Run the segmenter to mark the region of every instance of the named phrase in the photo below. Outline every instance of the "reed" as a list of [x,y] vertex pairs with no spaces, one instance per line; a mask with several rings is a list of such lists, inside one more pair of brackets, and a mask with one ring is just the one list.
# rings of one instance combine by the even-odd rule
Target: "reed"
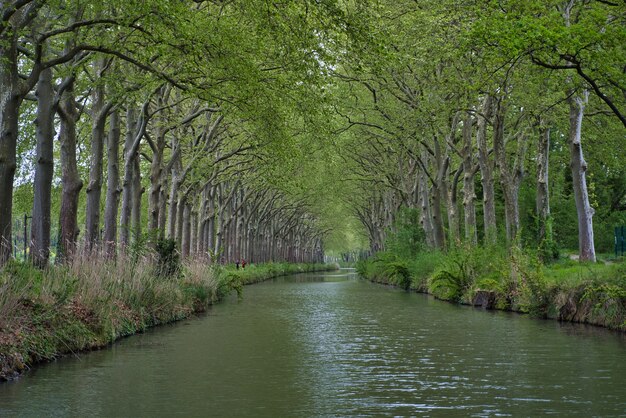
[[105,346],[124,336],[140,332],[149,327],[182,319],[206,310],[209,306],[234,291],[241,297],[243,285],[286,274],[333,268],[329,265],[273,263],[249,266],[238,270],[233,266],[208,265],[203,259],[188,259],[179,265],[166,268],[155,253],[146,251],[141,253],[136,252],[113,259],[101,256],[82,254],[66,266],[52,266],[42,271],[26,263],[11,261],[0,272],[0,380],[13,378],[36,362],[50,360],[62,355]]
[[[70,265],[54,267],[41,271],[27,264],[11,262],[0,273],[0,378],[9,378],[35,362],[52,359],[60,355],[103,346],[121,337],[142,331],[148,327],[185,318],[194,313],[203,311],[219,297],[218,271],[194,262],[186,263],[182,274],[174,277],[163,277],[155,274],[154,260],[150,257],[140,257],[132,262],[123,256],[114,261],[99,257],[77,257]],[[222,294],[227,292],[228,288],[221,288]]]

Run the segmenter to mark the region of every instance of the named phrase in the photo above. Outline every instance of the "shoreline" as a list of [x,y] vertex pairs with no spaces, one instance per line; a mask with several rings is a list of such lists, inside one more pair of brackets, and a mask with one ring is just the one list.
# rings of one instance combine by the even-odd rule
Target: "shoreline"
[[[110,306],[105,310],[79,290],[70,295],[58,295],[55,289],[39,289],[37,298],[24,295],[10,302],[11,318],[0,321],[0,382],[16,379],[36,365],[51,361],[61,357],[107,348],[122,338],[143,332],[149,328],[176,322],[204,312],[212,305],[219,302],[234,290],[240,297],[243,286],[260,282],[287,275],[318,271],[329,271],[337,269],[337,265],[321,264],[308,264],[266,263],[237,270],[227,267],[220,267],[218,271],[203,267],[200,273],[212,274],[219,277],[184,278],[178,281],[166,280],[149,282],[152,287],[144,286],[132,297],[140,299],[136,305],[123,298],[114,296],[129,284],[119,280],[105,297],[109,298]],[[27,291],[38,287],[37,280],[44,280],[47,274],[57,276],[53,268],[44,273],[26,267],[29,283]],[[152,297],[149,302],[141,299]],[[82,280],[74,276],[72,280]]]
[[[476,290],[470,294],[464,294],[460,300],[447,299],[429,291],[425,281],[419,286],[410,286],[404,289],[408,292],[418,293],[428,295],[440,301],[458,305],[469,306],[477,309],[503,311],[524,315],[529,315],[537,319],[558,321],[564,323],[572,323],[599,327],[620,333],[626,333],[626,320],[623,316],[623,311],[626,307],[623,298],[606,295],[600,288],[602,302],[593,299],[589,294],[589,284],[582,284],[573,288],[562,288],[554,287],[546,289],[537,296],[539,300],[532,301],[542,305],[542,309],[538,311],[529,310],[527,306],[517,301],[510,295],[506,295],[503,301],[500,295],[493,291]],[[402,289],[402,285],[395,283],[391,277],[368,277],[358,274],[362,278],[370,282],[386,286]]]

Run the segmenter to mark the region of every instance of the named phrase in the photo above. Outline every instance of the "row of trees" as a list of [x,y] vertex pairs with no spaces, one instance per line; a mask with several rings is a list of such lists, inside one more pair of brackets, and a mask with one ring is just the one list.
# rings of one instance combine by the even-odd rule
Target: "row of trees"
[[182,255],[201,255],[226,260],[320,260],[325,242],[338,251],[353,250],[365,235],[371,251],[381,251],[401,220],[419,224],[420,232],[410,239],[429,247],[443,249],[463,243],[526,242],[550,252],[557,245],[579,248],[581,259],[595,260],[593,213],[603,232],[624,221],[626,172],[616,150],[624,137],[626,4],[603,0],[399,1],[123,1],[99,5],[77,0],[18,0],[2,3],[0,33],[0,265],[11,256],[11,218],[32,211],[31,257],[39,266],[48,264],[51,222],[59,212],[58,261],[73,257],[78,248],[112,257],[148,236],[148,246],[165,237],[177,240]]
[[[156,245],[157,239],[176,239],[183,256],[199,255],[225,261],[243,258],[250,260],[318,261],[323,257],[323,229],[302,195],[273,181],[272,173],[291,158],[298,136],[298,123],[314,114],[321,101],[315,88],[322,75],[323,37],[317,32],[330,15],[323,6],[315,9],[291,2],[135,1],[113,2],[16,0],[1,3],[0,39],[0,266],[11,257],[13,206],[32,206],[31,258],[36,265],[47,266],[50,256],[50,229],[58,209],[59,236],[56,260],[65,263],[81,249],[86,253],[111,257],[135,244]],[[28,189],[32,180],[32,193],[22,201],[14,200],[14,190]]]
[[[593,216],[597,210],[603,217],[602,222],[623,222],[625,195],[622,186],[625,173],[619,157],[620,141],[624,139],[626,99],[626,5],[622,2],[587,0],[465,2],[445,1],[408,1],[378,2],[362,22],[372,37],[357,46],[359,59],[345,59],[336,70],[345,99],[335,112],[350,128],[345,138],[345,161],[354,174],[354,187],[363,191],[348,198],[355,216],[365,225],[372,252],[383,249],[389,232],[395,229],[401,208],[415,208],[422,234],[415,238],[429,247],[442,249],[462,243],[492,243],[500,238],[511,244],[523,241],[550,251],[558,244],[579,249],[581,260],[595,260]],[[585,160],[582,148],[593,159],[590,164]],[[578,242],[567,239],[578,231]],[[595,176],[590,184],[589,171]],[[611,246],[612,236],[605,237]]]

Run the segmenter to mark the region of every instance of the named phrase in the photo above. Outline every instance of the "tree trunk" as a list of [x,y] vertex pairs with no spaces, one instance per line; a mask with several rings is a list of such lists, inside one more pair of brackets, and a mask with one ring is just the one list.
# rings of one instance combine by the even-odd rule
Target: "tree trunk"
[[183,235],[184,223],[184,216],[185,216],[184,212],[186,205],[185,199],[181,196],[178,200],[178,205],[177,203],[178,209],[176,219],[176,234],[175,238],[177,242],[178,248],[182,248]]
[[448,156],[442,154],[438,138],[434,138],[435,161],[437,171],[432,194],[432,215],[434,231],[435,248],[441,249],[445,249],[445,239],[442,204],[445,199],[446,201],[445,193],[447,192],[447,188],[445,182],[449,160]]
[[197,232],[196,247],[195,251],[197,254],[204,255],[206,251],[206,232],[208,220],[207,207],[210,186],[208,185],[204,187],[201,197],[200,206],[197,218]]
[[137,113],[135,108],[130,104],[127,110],[126,120],[127,126],[124,149],[124,177],[122,191],[122,202],[120,220],[120,245],[125,249],[130,243],[130,237],[132,210],[133,175],[134,173],[132,162],[133,157],[130,154],[137,126]]
[[448,223],[448,237],[450,245],[456,245],[460,243],[460,230],[458,208],[458,185],[459,177],[462,172],[462,165],[458,168],[449,184],[445,179],[448,170],[450,150],[452,149],[454,143],[456,143],[456,137],[458,126],[459,114],[457,113],[453,117],[449,135],[446,141],[447,145],[446,150],[446,158],[448,158],[441,182],[445,184],[446,191]]
[[182,258],[188,257],[190,253],[190,237],[191,233],[190,229],[191,223],[191,209],[189,204],[185,202],[181,202],[181,207],[183,215],[182,217],[181,240],[181,250]]
[[160,204],[158,224],[159,234],[160,239],[165,237],[165,232],[167,225],[167,197],[166,192],[167,186],[167,180],[164,173],[161,183],[160,197],[159,200]]
[[175,239],[176,235],[176,224],[178,208],[178,182],[174,174],[171,180],[169,198],[169,211],[168,220],[167,237],[170,239]]
[[102,183],[103,171],[103,151],[104,145],[106,113],[104,110],[104,86],[99,85],[95,87],[92,97],[92,106],[91,111],[92,117],[91,158],[89,178],[89,182],[86,190],[87,194],[85,234],[85,242],[87,251],[91,251],[100,242],[100,207]]
[[464,121],[463,128],[463,193],[464,220],[465,234],[466,241],[472,244],[477,244],[476,214],[475,201],[476,197],[474,183],[474,162],[472,156],[473,152],[472,141],[472,120],[471,115],[467,113]]
[[36,93],[38,105],[36,122],[37,130],[36,134],[37,138],[36,159],[34,186],[34,199],[33,203],[30,250],[30,256],[33,264],[40,268],[44,268],[48,265],[50,250],[51,204],[51,188],[54,171],[53,162],[54,158],[53,139],[55,134],[54,129],[54,92],[52,84],[52,69],[46,69],[40,73],[39,81],[37,85]]
[[568,100],[570,109],[569,116],[569,140],[571,160],[571,167],[573,182],[573,188],[578,218],[579,242],[579,259],[582,261],[596,261],[594,242],[593,220],[594,210],[590,205],[586,181],[586,174],[587,166],[584,159],[581,138],[582,121],[584,113],[585,101],[580,97],[571,94]]
[[266,262],[272,262],[275,260],[274,255],[276,242],[274,238],[273,228],[273,222],[270,221],[271,223],[265,227],[265,233],[263,238],[264,242],[264,252]]
[[213,259],[215,255],[215,216],[215,202],[214,200],[216,191],[216,187],[212,187],[208,197],[209,200],[208,203],[209,208],[208,209],[207,240],[206,247],[210,254],[212,263],[218,261]]
[[252,259],[258,262],[264,262],[267,260],[266,255],[266,249],[264,237],[265,235],[265,225],[259,224],[256,228],[254,232],[255,236],[254,240],[256,245]]
[[421,196],[420,202],[421,208],[421,215],[420,222],[425,233],[426,243],[429,248],[434,248],[435,246],[434,230],[430,202],[428,183],[425,173],[421,169],[418,175],[419,175],[419,188]]
[[244,257],[251,263],[253,258],[254,244],[254,235],[252,231],[252,223],[249,216],[245,223],[244,230],[244,238],[245,242]]
[[[161,193],[163,186],[163,155],[166,144],[164,122],[162,119],[157,127],[156,142],[151,164],[150,177],[149,215],[149,230],[155,230],[159,228],[159,219],[161,207],[160,200],[162,193]],[[163,106],[163,102],[159,102],[159,107]]]
[[462,172],[462,166],[456,172],[448,188],[447,203],[448,221],[449,239],[451,244],[460,244],[460,229],[458,207],[458,185],[459,177]]
[[552,229],[550,223],[549,184],[549,161],[550,139],[550,127],[546,126],[544,120],[541,120],[537,153],[537,178],[536,213],[538,221],[538,240],[540,243],[545,240],[552,241]]
[[524,160],[527,147],[527,135],[522,131],[517,133],[516,137],[517,141],[517,148],[515,156],[515,161],[511,169],[505,147],[504,130],[505,109],[502,101],[497,101],[494,124],[494,151],[496,158],[497,166],[499,170],[500,182],[503,193],[505,208],[505,221],[507,242],[511,243],[515,241],[520,228],[519,209],[519,188],[524,175]]
[[116,253],[117,235],[117,219],[119,203],[119,198],[121,191],[119,181],[120,181],[119,164],[120,128],[120,119],[119,112],[116,108],[111,114],[110,119],[110,128],[107,143],[107,190],[105,202],[104,223],[104,243],[106,256],[110,258],[115,257]]
[[[180,166],[179,161],[175,161],[171,169],[171,180],[169,198],[169,206],[167,238],[175,239],[176,235],[176,222],[178,218],[178,194],[180,183],[179,178]],[[172,138],[172,148],[175,149],[176,145],[175,138]]]
[[484,99],[482,113],[478,118],[477,126],[477,133],[478,157],[481,176],[481,181],[483,192],[483,208],[484,224],[485,242],[495,244],[497,237],[495,202],[494,179],[494,168],[493,163],[489,158],[489,152],[487,142],[487,124],[492,115],[492,96],[486,95]]
[[83,184],[78,172],[77,162],[76,127],[79,116],[76,106],[73,87],[73,79],[65,82],[70,82],[62,96],[59,106],[60,128],[59,138],[60,142],[60,160],[62,173],[61,180],[62,187],[61,206],[59,216],[59,230],[56,263],[61,264],[71,260],[75,252],[77,239],[79,234],[77,217],[79,197]]
[[197,252],[199,232],[198,217],[198,213],[192,205],[191,211],[190,224],[190,240],[189,238],[190,245],[189,256],[194,256]]
[[217,212],[215,230],[215,242],[214,253],[219,256],[220,262],[224,261],[223,249],[222,248],[223,245],[225,216],[224,193],[223,185],[219,185],[219,186],[216,192],[217,203],[216,208]]
[[132,199],[131,222],[134,242],[137,242],[140,238],[142,232],[141,226],[142,197],[144,190],[141,184],[140,158],[138,151],[132,158]]
[[19,110],[23,98],[19,93],[19,80],[16,60],[17,54],[15,45],[5,45],[0,42],[0,168],[0,267],[6,263],[12,256],[12,220],[13,184],[16,167],[16,149],[17,145]]
[[238,246],[239,220],[239,213],[236,209],[237,203],[234,201],[232,212],[233,211],[231,222],[230,233],[231,260],[241,259]]
[[161,183],[162,177],[161,173],[162,153],[158,152],[154,152],[152,159],[150,177],[151,187],[150,185],[149,206],[149,222],[148,226],[149,230],[157,230],[159,226],[159,219],[161,204],[160,206],[161,189],[162,185]]

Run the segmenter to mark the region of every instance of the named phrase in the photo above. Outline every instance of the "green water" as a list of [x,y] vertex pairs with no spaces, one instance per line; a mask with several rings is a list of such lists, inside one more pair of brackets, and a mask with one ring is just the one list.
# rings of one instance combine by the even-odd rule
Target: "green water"
[[560,324],[502,312],[489,312],[440,302],[423,295],[410,294],[360,281],[347,271],[293,276],[245,288],[242,302],[233,297],[211,309],[206,315],[125,339],[109,349],[64,359],[34,369],[18,380],[0,385],[0,416],[46,417],[51,416],[165,417],[178,416],[204,417],[425,416],[534,416],[550,414],[565,416],[626,416],[626,339],[624,335],[592,327]]

